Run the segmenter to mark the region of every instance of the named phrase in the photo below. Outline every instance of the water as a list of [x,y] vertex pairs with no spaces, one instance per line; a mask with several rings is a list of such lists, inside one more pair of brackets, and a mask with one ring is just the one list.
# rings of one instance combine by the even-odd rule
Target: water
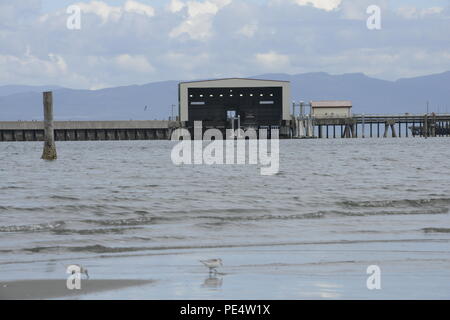
[[[173,143],[164,141],[82,142],[59,142],[57,162],[41,162],[42,143],[0,143],[0,280],[39,279],[65,279],[64,264],[79,263],[88,267],[94,279],[156,279],[153,285],[91,295],[86,298],[189,299],[240,298],[244,299],[361,298],[366,299],[399,298],[450,299],[450,177],[450,140],[443,138],[429,139],[376,139],[280,141],[280,174],[273,176],[261,176],[258,166],[174,166],[169,158]],[[382,290],[371,291],[366,288],[367,266],[376,264],[382,269]],[[198,260],[220,257],[224,260],[223,274],[211,278]]]

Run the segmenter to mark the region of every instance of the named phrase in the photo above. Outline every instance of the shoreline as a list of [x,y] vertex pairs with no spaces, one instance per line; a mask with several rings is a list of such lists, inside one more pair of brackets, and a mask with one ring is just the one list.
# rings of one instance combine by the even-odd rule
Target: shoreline
[[157,282],[153,280],[113,280],[109,279],[99,280],[82,280],[80,290],[70,290],[66,288],[66,279],[46,279],[44,280],[32,280],[0,281],[0,300],[41,300],[59,298],[73,298],[80,297],[84,295],[93,294],[100,292],[108,291],[146,285]]

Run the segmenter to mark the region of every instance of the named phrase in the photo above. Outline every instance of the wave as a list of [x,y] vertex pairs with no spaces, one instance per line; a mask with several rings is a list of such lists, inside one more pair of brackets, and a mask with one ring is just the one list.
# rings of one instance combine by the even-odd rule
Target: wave
[[102,228],[100,229],[81,229],[77,230],[73,229],[59,229],[51,230],[53,234],[58,235],[75,235],[73,234],[82,235],[89,235],[110,234],[123,234],[128,231],[132,230],[136,230],[140,228]]
[[149,217],[141,217],[139,218],[120,219],[100,220],[82,220],[82,222],[90,224],[93,224],[105,226],[135,226],[144,225],[155,224],[157,220],[162,220],[161,218]]
[[426,233],[450,233],[450,228],[437,228],[431,227],[429,228],[423,228],[422,231]]
[[97,254],[110,253],[122,253],[144,251],[156,251],[175,250],[198,249],[238,248],[251,247],[274,247],[278,246],[313,245],[345,245],[363,243],[387,243],[434,242],[444,242],[448,243],[450,239],[421,239],[391,239],[369,240],[346,240],[326,241],[304,242],[272,242],[250,243],[221,244],[195,245],[153,246],[131,247],[109,247],[97,244],[85,246],[59,246],[37,247],[21,249],[21,251],[36,253],[50,253],[55,252],[59,253],[64,252],[91,253]]
[[151,217],[143,215],[141,217],[122,219],[100,219],[84,220],[81,222],[102,226],[138,226],[153,225],[167,223],[186,223],[186,221],[203,221],[200,225],[211,226],[221,226],[235,222],[254,222],[270,220],[293,220],[316,219],[321,219],[329,217],[350,217],[379,216],[412,215],[421,215],[425,214],[429,215],[448,214],[448,208],[428,208],[412,210],[399,209],[395,210],[391,209],[371,211],[330,210],[326,210],[314,212],[293,214],[289,213],[285,214],[265,213],[264,211],[252,210],[248,210],[243,212],[238,209],[219,210],[211,211],[203,210],[201,215],[198,211],[172,212],[167,212],[158,216],[152,215]]
[[140,251],[145,250],[145,248],[123,247],[124,248],[116,247],[108,247],[100,245],[92,245],[88,246],[75,246],[71,247],[67,246],[56,246],[40,247],[26,248],[22,250],[24,251],[34,253],[40,253],[47,252],[45,253],[56,252],[76,252],[99,253],[118,253],[127,252]]
[[39,232],[52,231],[56,229],[61,228],[66,224],[62,221],[58,221],[58,222],[30,225],[16,225],[4,226],[0,226],[0,232]]
[[97,204],[87,205],[77,205],[69,204],[67,205],[60,205],[32,207],[6,206],[0,206],[0,213],[5,212],[54,212],[58,213],[63,212],[74,213],[83,212],[105,213],[124,212],[128,212],[131,208],[126,206]]
[[392,200],[364,201],[348,201],[338,202],[337,204],[342,207],[351,208],[358,208],[362,207],[367,208],[398,208],[402,207],[415,208],[420,208],[434,206],[450,206],[450,198],[435,198],[433,199],[414,199]]
[[[199,227],[214,227],[235,226],[235,223],[239,223],[269,221],[276,221],[303,220],[345,217],[420,215],[447,214],[450,209],[442,207],[435,208],[402,209],[366,210],[324,210],[315,212],[303,213],[291,213],[289,209],[286,214],[280,213],[266,213],[265,211],[238,209],[218,210],[186,211],[164,212],[157,216],[153,215],[146,211],[134,211],[139,217],[120,219],[89,219],[78,221],[82,223],[103,227],[106,228],[67,229],[63,227],[67,224],[62,221],[31,225],[20,225],[0,226],[0,232],[52,232],[57,235],[62,235],[77,234],[81,235],[108,234],[119,234],[124,233],[128,230],[137,229],[142,226],[163,224],[168,223],[179,223],[184,224],[188,221],[192,221]],[[431,229],[425,232],[439,232]]]
[[7,186],[0,186],[0,190],[11,190],[26,189],[25,187],[21,187],[9,185]]
[[56,200],[60,200],[75,201],[82,200],[79,198],[68,196],[53,195],[49,197],[51,198],[50,199]]

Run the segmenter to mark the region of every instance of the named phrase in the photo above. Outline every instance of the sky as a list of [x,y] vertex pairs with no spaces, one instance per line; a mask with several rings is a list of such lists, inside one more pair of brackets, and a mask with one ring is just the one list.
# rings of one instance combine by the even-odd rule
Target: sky
[[[93,89],[170,80],[183,80],[230,77],[243,77],[269,73],[288,73],[327,72],[332,74],[361,73],[380,79],[392,80],[450,71],[450,0],[122,0],[100,1],[38,0],[0,0],[0,85],[22,84],[27,85],[58,85],[72,88]],[[371,4],[380,7],[381,30],[369,30],[366,23],[370,15],[366,11]],[[80,9],[81,28],[74,30],[66,27],[71,15],[66,11],[72,4]]]

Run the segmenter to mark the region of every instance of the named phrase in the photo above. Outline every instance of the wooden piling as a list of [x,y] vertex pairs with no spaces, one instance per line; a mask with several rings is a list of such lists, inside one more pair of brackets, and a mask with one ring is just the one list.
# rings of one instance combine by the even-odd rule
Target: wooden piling
[[426,139],[428,136],[428,114],[426,114],[424,118],[423,134]]
[[390,120],[390,125],[392,133],[392,137],[395,138],[397,137],[395,126],[395,120]]
[[55,143],[53,123],[53,103],[52,92],[43,92],[44,118],[44,147],[42,157],[42,159],[47,160],[56,160],[57,156]]
[[384,134],[383,137],[386,138],[388,137],[389,124],[386,122],[384,126],[385,128]]
[[431,133],[432,137],[436,137],[436,116],[434,112],[432,115],[432,120]]

